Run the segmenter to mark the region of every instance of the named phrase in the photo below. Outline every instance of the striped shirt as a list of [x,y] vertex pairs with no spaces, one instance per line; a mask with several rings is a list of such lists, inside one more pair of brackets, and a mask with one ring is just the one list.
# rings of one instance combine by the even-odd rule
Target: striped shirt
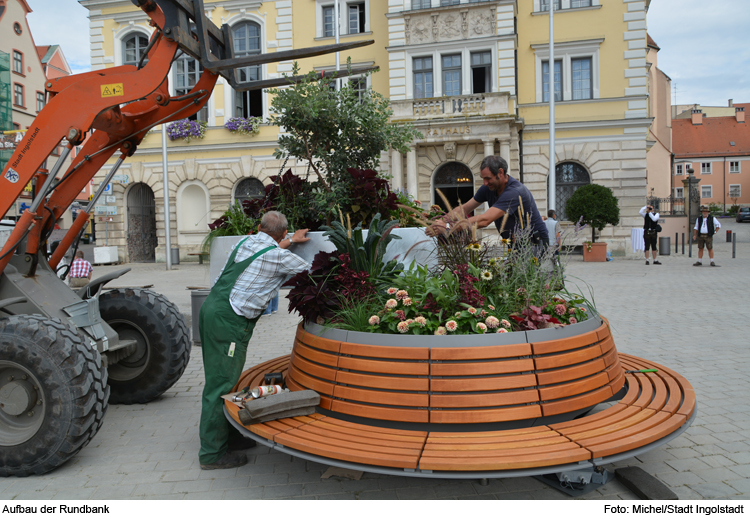
[[276,248],[263,254],[250,264],[244,272],[240,275],[231,291],[229,301],[235,313],[250,319],[260,316],[270,301],[278,292],[282,284],[298,273],[310,268],[311,264],[300,257],[285,249],[281,249],[273,238],[265,233],[261,232],[256,235],[250,235],[245,242],[239,249],[235,258],[236,263],[242,262],[259,251],[270,246],[276,246]]
[[84,259],[76,258],[73,262],[70,267],[69,278],[87,278],[91,272],[92,274],[93,269],[90,263]]

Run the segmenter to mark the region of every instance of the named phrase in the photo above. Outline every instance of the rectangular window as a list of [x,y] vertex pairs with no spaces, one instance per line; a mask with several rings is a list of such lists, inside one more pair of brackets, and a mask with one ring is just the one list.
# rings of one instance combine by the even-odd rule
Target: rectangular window
[[685,198],[684,197],[684,188],[682,187],[678,187],[674,188],[674,198],[679,199]]
[[683,166],[680,164],[675,166],[675,174],[678,175],[683,175]]
[[701,165],[701,174],[711,174],[712,172],[712,163],[710,162],[702,162]]
[[739,184],[730,184],[729,187],[729,197],[732,198],[737,198],[741,197],[741,185]]
[[571,0],[571,4],[570,7],[573,8],[590,7],[593,5],[592,4],[591,0]]
[[323,37],[331,37],[335,36],[334,16],[335,14],[333,6],[323,6]]
[[[555,101],[562,101],[562,60],[556,60],[554,64],[554,85]],[[542,61],[542,68],[543,98],[543,102],[549,102],[549,61]]]
[[365,3],[348,4],[349,34],[361,33],[365,32]]
[[472,85],[472,93],[476,94],[483,93],[491,92],[491,65],[492,61],[491,52],[486,51],[471,53]]
[[423,9],[430,8],[431,6],[431,0],[412,0],[412,9]]
[[689,170],[692,169],[692,164],[690,163],[686,163],[685,166],[685,172],[688,173],[689,173]]
[[13,72],[23,75],[23,53],[15,50],[13,52]]
[[449,55],[442,56],[443,95],[448,96],[454,96],[461,95],[462,91],[461,82],[461,54]]
[[440,5],[443,6],[458,5],[460,2],[460,0],[441,0]]
[[591,58],[583,58],[579,59],[571,59],[572,90],[572,99],[577,100],[592,99],[592,62]]
[[36,111],[39,112],[44,108],[45,104],[45,94],[41,92],[36,92]]
[[702,185],[701,188],[701,198],[712,198],[712,185]]
[[22,85],[16,83],[14,86],[14,105],[24,107],[24,89]]
[[350,79],[349,83],[352,88],[357,95],[358,100],[361,102],[364,98],[366,94],[367,88],[367,82],[365,78],[359,78],[355,79]]
[[[549,11],[549,0],[540,0],[540,11]],[[561,8],[561,0],[555,0],[554,3],[554,10],[560,10]]]
[[739,173],[740,171],[740,162],[738,161],[730,161],[729,172],[732,173]]
[[433,62],[431,57],[427,57],[423,58],[413,58],[414,90],[414,98],[416,99],[433,97]]

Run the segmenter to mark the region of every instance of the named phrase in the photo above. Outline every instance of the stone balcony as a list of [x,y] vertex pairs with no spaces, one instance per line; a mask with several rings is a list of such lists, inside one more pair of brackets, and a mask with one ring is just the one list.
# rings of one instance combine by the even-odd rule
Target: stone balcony
[[395,101],[391,101],[393,112],[392,119],[396,121],[404,120],[439,119],[457,117],[479,117],[505,115],[510,114],[510,97],[508,93],[484,93],[456,96],[449,96]]

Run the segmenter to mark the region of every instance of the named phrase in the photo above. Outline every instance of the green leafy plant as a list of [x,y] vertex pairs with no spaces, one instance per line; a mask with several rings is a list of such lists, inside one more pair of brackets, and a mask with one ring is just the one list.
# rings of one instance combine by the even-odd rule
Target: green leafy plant
[[203,241],[201,251],[205,253],[210,253],[211,244],[215,238],[222,236],[241,236],[257,232],[260,223],[259,219],[247,216],[244,212],[243,208],[238,200],[218,219],[209,225],[210,232]]
[[576,190],[566,204],[566,213],[569,218],[579,218],[593,229],[591,242],[595,242],[596,230],[602,230],[607,224],[618,225],[620,211],[617,199],[609,188],[596,184],[589,184],[581,187]]

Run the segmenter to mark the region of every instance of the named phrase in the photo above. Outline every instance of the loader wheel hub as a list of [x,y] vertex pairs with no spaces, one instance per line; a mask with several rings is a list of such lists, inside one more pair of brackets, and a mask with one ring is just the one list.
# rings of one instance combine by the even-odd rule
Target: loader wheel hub
[[32,384],[27,381],[21,380],[16,380],[8,383],[0,389],[0,411],[12,416],[17,416],[30,411],[37,404],[37,394]]

